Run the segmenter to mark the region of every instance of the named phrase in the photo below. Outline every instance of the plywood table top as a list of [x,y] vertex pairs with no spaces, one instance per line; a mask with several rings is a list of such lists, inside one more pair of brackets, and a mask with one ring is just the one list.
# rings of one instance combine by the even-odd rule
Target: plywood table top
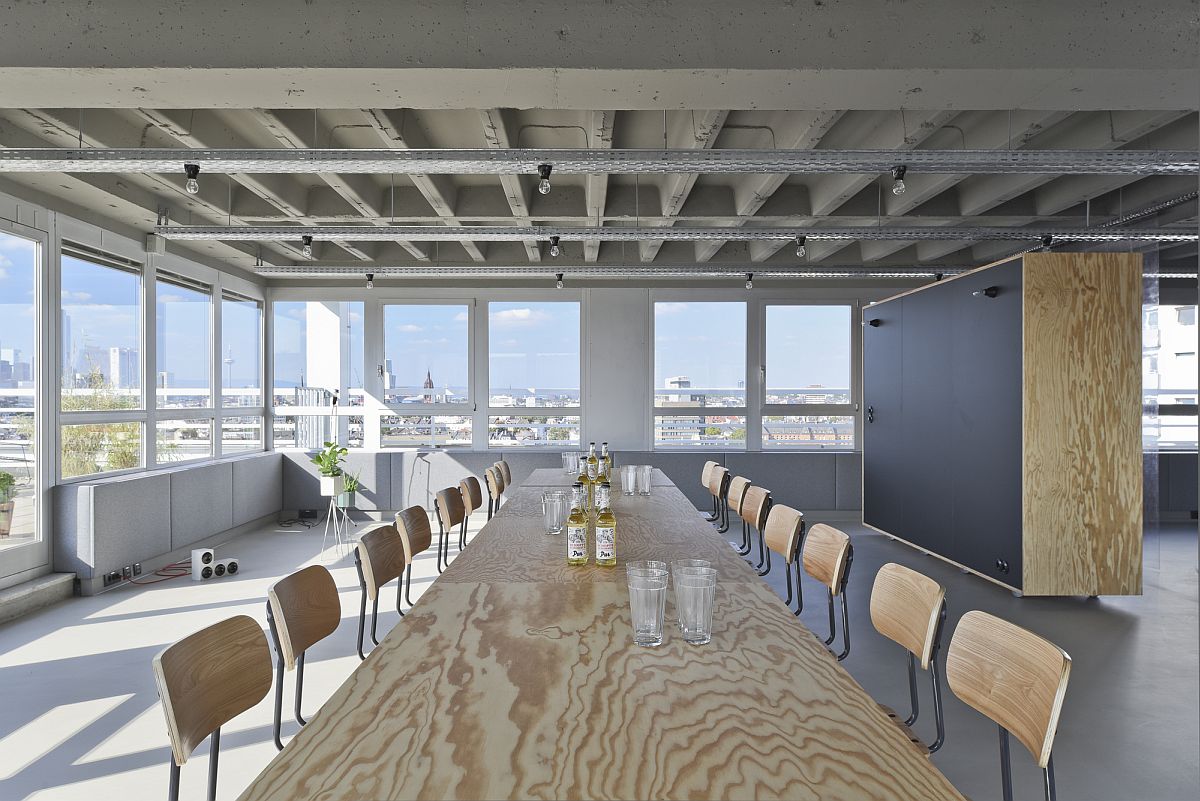
[[[520,483],[522,488],[531,487],[554,488],[559,487],[568,488],[576,481],[576,475],[568,474],[560,468],[539,468],[532,471],[529,477]],[[675,486],[672,482],[660,468],[652,468],[651,487],[666,486]],[[612,487],[615,494],[620,492],[620,476],[614,476]],[[619,471],[622,465],[617,465],[614,470]],[[697,485],[700,479],[697,475]]]
[[712,643],[692,647],[670,633],[661,648],[634,647],[622,568],[567,568],[563,539],[541,533],[539,487],[514,489],[511,500],[242,796],[247,801],[437,798],[649,798],[962,799],[943,775],[910,745],[869,696],[695,510],[675,487],[656,488],[651,497],[618,499],[618,559],[713,556],[721,575]]

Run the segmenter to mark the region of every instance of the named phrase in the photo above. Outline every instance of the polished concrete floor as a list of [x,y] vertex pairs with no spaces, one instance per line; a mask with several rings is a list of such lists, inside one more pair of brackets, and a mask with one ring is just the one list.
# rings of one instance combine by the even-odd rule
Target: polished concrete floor
[[[91,598],[75,598],[0,629],[0,799],[159,798],[166,794],[168,754],[165,727],[150,673],[151,658],[166,645],[207,624],[240,612],[262,621],[266,588],[281,576],[313,562],[329,565],[342,595],[344,616],[337,633],[308,652],[304,709],[311,714],[359,663],[354,651],[358,592],[352,560],[320,549],[321,530],[271,528],[228,543],[219,553],[243,558],[243,572],[235,578],[198,586],[185,578],[145,587],[126,587]],[[1198,665],[1197,531],[1193,524],[1147,532],[1145,595],[1131,598],[1073,599],[1019,599],[1002,589],[858,526],[845,526],[856,546],[849,591],[853,650],[844,665],[874,697],[899,709],[907,705],[906,666],[900,648],[874,633],[867,612],[871,580],[882,563],[895,560],[933,576],[948,588],[948,634],[965,610],[984,609],[1028,627],[1060,644],[1075,660],[1055,752],[1059,799],[1183,801],[1196,798],[1200,783],[1197,766],[1200,669]],[[997,728],[946,692],[947,743],[933,761],[963,793],[976,801],[1000,798]],[[223,729],[219,798],[233,799],[276,753],[271,740],[271,695]],[[1041,799],[1040,776],[1027,753],[1013,741],[1016,798]],[[204,744],[183,769],[182,799],[204,798],[208,748]],[[807,580],[804,622],[820,634],[826,631],[825,607],[817,585]],[[433,555],[418,560],[414,596],[434,579]],[[927,679],[921,685],[924,712],[917,730],[932,734]],[[777,564],[768,579],[782,593],[784,575]],[[395,611],[381,614],[381,633],[397,622]],[[285,711],[291,707],[294,675],[287,674]],[[285,738],[298,727],[287,721]]]

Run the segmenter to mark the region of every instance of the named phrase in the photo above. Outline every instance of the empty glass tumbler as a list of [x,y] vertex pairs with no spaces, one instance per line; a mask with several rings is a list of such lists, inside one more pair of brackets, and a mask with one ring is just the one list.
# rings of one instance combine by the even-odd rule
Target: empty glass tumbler
[[570,492],[562,490],[549,490],[542,493],[542,508],[545,530],[547,534],[558,534],[563,531],[566,519],[570,512],[572,498]]
[[653,560],[639,560],[626,563],[627,574],[631,575],[636,573],[667,574],[668,566],[666,562]]
[[633,465],[627,465],[620,468],[621,483],[623,494],[630,497],[636,493],[636,481],[637,467]]
[[562,461],[564,472],[570,475],[578,475],[578,468],[579,456],[578,452],[570,451],[564,451],[562,454]]
[[639,465],[636,469],[637,473],[636,478],[636,488],[639,495],[647,496],[651,494],[652,465]]
[[663,629],[665,602],[667,593],[667,575],[665,571],[653,571],[647,570],[628,573],[627,578],[630,599],[631,619],[635,644],[650,647],[661,645],[663,641]]
[[714,607],[717,572],[710,568],[685,568],[673,571],[672,580],[680,627],[684,641],[695,645],[706,644],[711,641],[713,608]]

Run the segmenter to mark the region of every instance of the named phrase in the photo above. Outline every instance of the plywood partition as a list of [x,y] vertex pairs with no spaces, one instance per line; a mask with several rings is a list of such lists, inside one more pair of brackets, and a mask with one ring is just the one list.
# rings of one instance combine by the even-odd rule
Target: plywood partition
[[1023,358],[1023,591],[1035,595],[1141,594],[1142,541],[1141,376],[1141,256],[1121,253],[1037,253],[1024,256]]

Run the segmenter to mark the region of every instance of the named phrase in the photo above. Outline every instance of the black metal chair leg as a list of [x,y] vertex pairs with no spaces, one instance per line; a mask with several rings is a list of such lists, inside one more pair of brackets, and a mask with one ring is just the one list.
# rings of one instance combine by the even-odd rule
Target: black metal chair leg
[[728,512],[728,504],[727,499],[719,499],[719,503],[721,523],[718,529],[718,533],[724,533],[728,531],[730,523]]
[[742,535],[740,545],[733,546],[738,554],[744,556],[750,552],[749,534],[744,519],[741,524],[742,526]]
[[1046,801],[1056,801],[1056,792],[1053,765],[1053,758],[1051,754],[1048,760],[1047,765],[1043,772],[1044,776],[1044,781],[1045,797]]
[[176,764],[173,753],[170,758],[170,771],[168,795],[168,801],[178,801],[179,789],[180,766]]
[[294,710],[296,722],[302,726],[306,725],[307,721],[302,717],[301,710],[303,688],[305,652],[302,652],[297,659],[297,670],[296,689]]
[[467,519],[465,516],[460,528],[459,547],[460,552],[465,549],[467,541]]
[[378,602],[378,596],[372,602],[372,617],[370,634],[372,642],[376,645],[379,645],[376,632],[377,630]]
[[832,645],[836,635],[834,604],[832,592],[828,592],[828,617],[830,633],[828,638],[823,641],[826,646]]
[[361,660],[366,659],[363,649],[363,640],[365,625],[367,597],[367,589],[360,559],[356,549],[355,556],[356,566],[359,574],[361,595],[359,617],[357,635],[357,650]]
[[765,569],[758,571],[758,575],[764,577],[769,574],[772,566],[771,550],[769,548],[765,550],[766,558],[766,562]]
[[208,792],[208,801],[215,801],[216,799],[218,764],[220,746],[220,737],[221,731],[219,726],[211,733],[210,740],[209,775]]
[[837,661],[842,661],[848,656],[851,647],[846,593],[844,587],[840,595],[841,603],[843,644],[844,648],[837,656]]
[[792,576],[790,562],[785,562],[786,578],[786,585],[787,595],[785,604],[790,609],[793,599]]
[[402,619],[406,615],[402,610],[402,598],[404,586],[403,574],[397,580],[396,611]]
[[281,725],[283,693],[284,664],[282,655],[279,655],[277,659],[275,683],[275,699],[274,708],[273,731],[274,742],[278,750],[282,750],[284,746],[281,740]]
[[766,559],[766,555],[767,549],[765,545],[765,537],[761,527],[758,530],[759,538],[759,553],[760,559],[758,565],[756,566],[756,570],[761,570],[764,566]]
[[713,512],[705,514],[705,519],[710,522],[715,522],[719,517],[719,512],[718,499],[714,495],[712,499],[713,505]]
[[933,700],[937,737],[934,743],[929,746],[930,754],[938,751],[943,745],[945,740],[944,717],[941,696],[941,685],[938,664],[938,650],[935,646],[931,657],[930,666],[931,679],[933,687]]
[[798,550],[795,559],[796,566],[795,577],[796,601],[796,609],[794,613],[796,617],[800,617],[803,610],[804,604],[802,585],[802,579],[803,573]]
[[904,721],[904,725],[911,727],[917,721],[919,714],[919,701],[916,677],[915,657],[910,650],[907,654],[907,662],[908,678],[910,693],[911,713],[909,717]]
[[[439,539],[437,549],[437,570],[439,574],[443,572],[442,556],[443,548],[446,544],[446,533],[444,528],[439,519]],[[448,558],[447,562],[446,566],[448,566]]]
[[1002,782],[1002,789],[1003,801],[1013,801],[1009,744],[1009,733],[1003,726],[999,726],[999,731],[1001,760]]
[[410,607],[414,606],[414,603],[411,598],[412,570],[412,564],[410,563],[406,569],[406,578],[405,597],[407,602]]
[[494,511],[494,506],[493,499],[489,496],[488,504],[487,519],[490,520],[492,519]]

